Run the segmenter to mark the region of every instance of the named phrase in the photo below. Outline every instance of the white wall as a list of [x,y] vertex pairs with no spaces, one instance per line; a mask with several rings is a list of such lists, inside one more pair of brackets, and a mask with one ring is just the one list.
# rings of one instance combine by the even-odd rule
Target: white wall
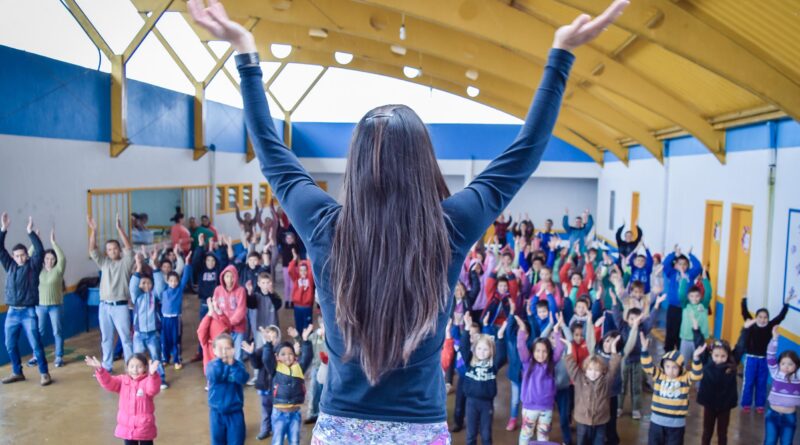
[[[640,224],[645,233],[645,242],[655,251],[671,251],[675,243],[680,244],[685,251],[692,246],[698,257],[702,258],[706,200],[723,201],[723,217],[717,294],[725,296],[732,204],[751,205],[753,209],[752,241],[748,293],[751,311],[766,306],[775,315],[781,308],[786,240],[786,227],[789,207],[800,208],[800,178],[797,174],[797,167],[800,163],[800,148],[788,149],[778,149],[775,219],[772,229],[768,228],[768,179],[771,150],[740,151],[727,153],[726,164],[721,164],[711,155],[680,156],[667,158],[663,166],[653,159],[631,161],[629,168],[618,162],[607,163],[598,180],[598,233],[613,240],[614,231],[608,228],[610,190],[616,191],[615,226],[630,220],[632,192],[640,192]],[[797,334],[800,330],[800,313],[791,310],[784,327]],[[773,237],[770,254],[767,245],[768,231],[772,230]]]

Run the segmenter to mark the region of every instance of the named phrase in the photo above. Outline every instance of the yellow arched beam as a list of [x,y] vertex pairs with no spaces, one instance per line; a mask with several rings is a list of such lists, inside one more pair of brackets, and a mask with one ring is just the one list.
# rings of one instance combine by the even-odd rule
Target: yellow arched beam
[[[425,0],[363,0],[364,3],[383,7],[489,40],[537,58],[542,58],[544,50],[552,44],[554,27],[533,17],[499,2],[467,0],[441,0],[433,2]],[[573,50],[577,57],[572,70],[591,81],[644,106],[650,108],[657,104],[653,111],[675,122],[695,137],[720,159],[724,159],[724,133],[715,130],[696,110],[644,76],[635,72],[590,46],[586,45]]]
[[[355,58],[346,66],[337,65],[333,60],[333,54],[308,49],[296,48],[286,59],[277,59],[268,53],[263,55],[263,60],[290,63],[299,63],[342,68],[382,75],[419,84],[428,87],[434,88],[481,103],[520,118],[524,119],[528,111],[526,107],[490,96],[482,91],[477,98],[468,98],[464,88],[447,80],[437,78],[423,72],[419,77],[410,80],[404,76],[402,67],[389,65],[378,61],[367,60],[362,58]],[[588,142],[575,137],[568,127],[558,122],[552,134],[586,153],[596,162],[602,164],[603,156],[598,147]]]
[[[430,56],[411,52],[402,57],[391,53],[385,44],[363,39],[346,38],[330,33],[326,39],[314,39],[308,36],[307,29],[265,21],[254,30],[254,35],[259,48],[268,47],[271,42],[279,41],[297,48],[310,49],[331,55],[327,63],[333,63],[333,54],[336,50],[351,52],[356,57],[391,65],[401,70],[405,66],[421,68],[423,72],[435,78],[445,80],[459,86],[462,93],[469,86],[474,86],[493,97],[525,109],[529,105],[535,90],[530,86],[524,86],[485,74],[472,82],[463,75],[468,67],[458,65]],[[560,123],[584,135],[598,145],[610,150],[620,159],[627,164],[627,150],[604,128],[567,109],[562,109],[559,119]]]
[[[641,36],[725,78],[765,100],[776,105],[796,120],[800,120],[800,82],[772,66],[714,28],[668,0],[637,0],[632,2],[621,17],[617,20],[616,25],[630,32]],[[591,14],[598,14],[605,6],[592,0],[556,0],[560,2]]]
[[[387,46],[397,39],[399,16],[382,9],[354,3],[342,9],[340,0],[322,0],[312,4],[302,1],[293,3],[289,9],[278,11],[263,2],[243,0],[227,6],[231,17],[245,17],[249,14],[257,14],[270,20],[257,27],[256,34],[263,52],[271,42],[290,43],[330,52],[339,50],[374,59],[384,60],[389,53]],[[542,75],[541,67],[515,53],[483,40],[408,17],[406,22],[411,32],[408,39],[402,43],[409,51],[403,59],[407,65],[429,69],[436,61],[451,62],[447,73],[437,70],[437,77],[462,83],[467,68],[479,67],[480,79],[470,84],[480,84],[489,74],[503,81],[495,83],[501,86],[503,91],[512,90],[517,99],[532,96],[532,87]],[[585,92],[573,74],[564,102],[583,111],[608,127],[618,131],[620,135],[637,141],[649,150],[657,159],[662,160],[661,144],[644,125],[633,116]],[[336,23],[325,40],[313,39],[308,36],[308,28],[324,28],[332,22]],[[146,10],[155,4],[154,0],[133,0],[140,10]],[[201,39],[214,39],[206,31],[194,27]],[[177,3],[175,10],[186,9],[182,3]],[[487,90],[485,83],[478,88]],[[397,16],[398,24],[391,23]],[[614,153],[625,159],[623,153]]]

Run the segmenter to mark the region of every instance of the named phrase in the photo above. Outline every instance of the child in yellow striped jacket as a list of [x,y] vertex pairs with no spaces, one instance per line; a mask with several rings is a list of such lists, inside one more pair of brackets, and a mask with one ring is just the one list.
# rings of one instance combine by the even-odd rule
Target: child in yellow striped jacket
[[693,383],[701,380],[703,367],[700,357],[706,348],[705,343],[697,348],[693,354],[693,360],[689,371],[683,371],[683,358],[677,350],[670,351],[663,356],[659,367],[654,366],[653,360],[648,351],[649,340],[644,334],[640,334],[642,348],[641,361],[643,370],[653,378],[653,392],[649,436],[648,444],[653,445],[665,445],[682,444],[689,404],[689,392]]

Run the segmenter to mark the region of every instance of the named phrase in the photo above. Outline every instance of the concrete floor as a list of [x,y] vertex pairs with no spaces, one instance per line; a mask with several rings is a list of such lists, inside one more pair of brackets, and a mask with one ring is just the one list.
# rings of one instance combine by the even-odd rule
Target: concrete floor
[[[37,368],[25,368],[26,381],[0,387],[0,444],[13,444],[17,445],[59,443],[92,445],[97,444],[122,443],[113,437],[118,400],[116,395],[102,390],[92,376],[92,371],[82,363],[84,355],[100,355],[99,330],[69,339],[65,345],[67,366],[58,369],[50,367],[54,384],[45,388],[39,387]],[[187,364],[182,370],[167,369],[167,380],[171,387],[156,397],[156,413],[158,429],[157,443],[168,444],[209,443],[207,393],[203,390],[204,382],[201,362]],[[743,415],[736,409],[732,414],[728,443],[735,445],[753,445],[763,443],[763,417],[754,413]],[[507,432],[509,386],[504,369],[498,382],[499,392],[495,405],[494,426],[494,444],[517,444],[519,431]],[[197,300],[194,295],[187,295],[184,313],[184,359],[191,359],[196,348]],[[618,421],[618,428],[623,444],[647,444],[648,417],[640,421],[633,421],[628,413]],[[254,389],[249,387],[245,392],[245,410],[248,444],[269,443],[256,441],[260,419],[260,400]],[[702,424],[702,411],[694,401],[693,394],[686,436],[686,444],[699,444]],[[301,443],[308,444],[311,436],[312,425],[304,426],[301,435]],[[281,311],[282,326],[288,326],[293,320],[291,311]],[[465,444],[464,431],[453,435],[453,444]],[[551,440],[560,441],[560,430],[555,419]],[[4,376],[10,373],[10,366],[0,367],[0,375]],[[114,363],[114,372],[122,372],[122,361]],[[448,409],[451,414],[454,398],[452,394],[448,399]],[[649,394],[645,393],[645,406],[649,408]],[[52,357],[52,348],[47,348],[48,357]],[[800,436],[794,442],[800,444]]]

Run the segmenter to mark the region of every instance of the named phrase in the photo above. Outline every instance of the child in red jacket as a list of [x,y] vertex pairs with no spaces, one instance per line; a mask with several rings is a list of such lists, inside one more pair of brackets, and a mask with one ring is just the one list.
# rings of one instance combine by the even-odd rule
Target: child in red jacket
[[229,264],[222,272],[220,278],[220,285],[215,288],[213,298],[214,303],[220,311],[208,311],[214,318],[225,323],[234,341],[235,356],[236,360],[241,360],[241,344],[244,339],[247,328],[247,319],[246,292],[245,288],[239,285],[239,279],[238,272],[235,266]]
[[213,343],[215,338],[223,333],[230,333],[230,321],[224,313],[217,306],[212,298],[207,298],[207,304],[209,309],[207,314],[203,318],[198,327],[197,333],[199,342],[201,346],[204,371],[205,374],[208,363],[216,358]]
[[300,260],[296,251],[293,251],[294,259],[289,263],[288,272],[293,285],[291,298],[294,308],[295,327],[300,332],[304,331],[307,326],[312,323],[312,311],[314,302],[315,290],[314,279],[310,269],[311,265],[310,260]]

